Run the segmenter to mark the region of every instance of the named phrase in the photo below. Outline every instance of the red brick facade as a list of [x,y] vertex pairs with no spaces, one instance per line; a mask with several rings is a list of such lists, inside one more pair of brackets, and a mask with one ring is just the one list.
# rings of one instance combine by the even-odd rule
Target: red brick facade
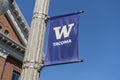
[[19,43],[21,43],[21,42],[15,32],[11,25],[11,24],[8,19],[7,19],[5,15],[1,15],[3,16],[0,16],[0,26],[2,27],[2,31],[4,34],[5,30],[8,30],[9,32],[9,37],[15,41]]
[[6,60],[4,58],[0,57],[0,80],[2,79],[3,71],[4,71],[5,63]]
[[[22,62],[21,62],[10,55],[8,55],[7,58],[4,58],[0,56],[0,80],[12,80],[12,76],[14,70],[15,71],[19,73],[21,72]],[[5,15],[1,15],[3,16],[0,16],[0,25],[2,28],[1,27],[1,32],[4,33],[6,29],[8,32],[9,30],[9,34],[8,37],[14,41],[22,45],[21,42],[18,37],[13,28],[11,24]]]
[[[10,56],[7,56],[9,57],[5,60],[4,58],[3,61],[4,62],[0,61],[3,63],[2,66],[1,71],[0,69],[1,75],[1,80],[11,80],[12,78],[13,71],[15,71],[19,73],[21,72],[21,69],[22,63],[19,61]],[[1,58],[0,57],[0,59],[1,59]]]

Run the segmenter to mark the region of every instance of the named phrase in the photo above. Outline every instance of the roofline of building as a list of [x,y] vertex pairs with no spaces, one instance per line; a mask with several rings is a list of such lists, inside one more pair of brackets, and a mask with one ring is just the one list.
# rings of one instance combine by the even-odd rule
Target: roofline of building
[[11,3],[9,9],[6,14],[6,15],[9,19],[9,20],[11,23],[15,31],[22,42],[25,46],[26,46],[29,33],[29,28],[30,30],[29,24],[28,26],[27,22],[21,12],[16,2],[15,1]]

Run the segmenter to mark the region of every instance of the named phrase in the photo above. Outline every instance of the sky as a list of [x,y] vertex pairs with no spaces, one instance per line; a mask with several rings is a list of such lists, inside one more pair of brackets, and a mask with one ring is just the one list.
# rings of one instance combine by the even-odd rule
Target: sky
[[[120,0],[51,0],[50,3],[48,16],[54,16],[63,14],[70,13],[82,10],[86,11],[84,13],[80,15],[79,36],[79,58],[85,61],[81,63],[68,64],[64,65],[53,66],[44,68],[43,69],[40,74],[40,80],[120,80],[120,54]],[[25,18],[29,25],[30,25],[33,11],[35,2],[35,0],[16,0],[17,3]]]

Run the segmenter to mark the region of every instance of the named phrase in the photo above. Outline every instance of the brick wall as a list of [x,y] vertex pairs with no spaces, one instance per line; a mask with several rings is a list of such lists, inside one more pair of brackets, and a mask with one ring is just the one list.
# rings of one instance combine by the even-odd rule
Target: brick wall
[[19,73],[21,72],[22,64],[23,63],[14,58],[10,56],[8,56],[8,57],[5,64],[4,70],[2,76],[3,74],[2,79],[3,80],[11,80],[12,78],[13,71],[15,71]]
[[9,37],[15,41],[21,44],[21,42],[16,34],[9,21],[5,15],[1,15],[0,18],[0,26],[2,26],[2,31],[4,34],[5,30],[8,30],[9,32]]
[[[22,62],[21,62],[9,55],[7,58],[8,59],[5,59],[1,57],[0,58],[0,80],[11,80],[12,78],[13,71],[15,71],[19,73],[21,72],[22,64]],[[0,26],[3,28],[1,29],[0,30],[3,34],[4,33],[6,29],[7,30],[9,31],[9,35],[7,35],[8,37],[17,42],[21,44],[22,44],[20,40],[19,39],[19,38],[12,27],[12,26],[9,21],[5,15],[1,15],[3,16],[0,16]]]
[[0,80],[1,80],[4,69],[5,63],[5,59],[1,57],[0,58]]

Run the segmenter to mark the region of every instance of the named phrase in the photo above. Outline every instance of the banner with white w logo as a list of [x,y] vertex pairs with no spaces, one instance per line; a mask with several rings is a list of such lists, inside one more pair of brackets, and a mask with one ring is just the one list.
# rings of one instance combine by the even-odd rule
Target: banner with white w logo
[[50,20],[50,25],[47,44],[47,48],[45,54],[46,52],[45,56],[44,65],[47,65],[58,64],[72,62],[79,61],[78,54],[78,35],[79,19],[80,13],[73,13],[75,14],[61,15],[63,16],[52,17]]

